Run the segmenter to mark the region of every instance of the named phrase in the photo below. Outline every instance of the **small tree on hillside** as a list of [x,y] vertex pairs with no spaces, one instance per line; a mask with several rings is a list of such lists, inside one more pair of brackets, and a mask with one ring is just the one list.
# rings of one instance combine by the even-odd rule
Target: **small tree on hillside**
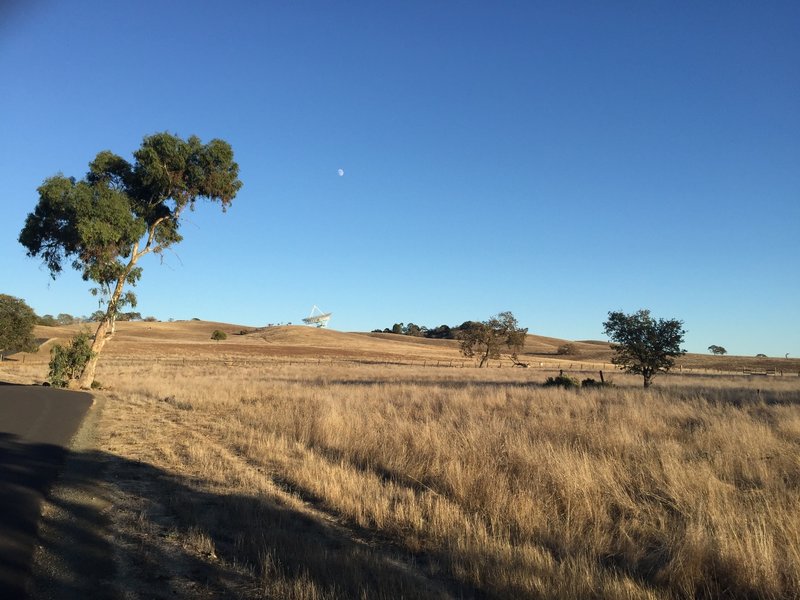
[[61,313],[56,317],[56,321],[58,325],[73,325],[76,321],[75,317],[67,313]]
[[211,339],[218,342],[227,339],[227,334],[224,332],[220,330],[214,330],[211,336]]
[[723,355],[727,354],[727,350],[724,347],[716,345],[712,345],[708,347],[709,352],[710,352],[715,355]]
[[33,213],[29,214],[18,239],[30,257],[40,257],[54,279],[67,264],[82,272],[83,279],[98,284],[93,292],[101,295],[104,315],[97,328],[91,347],[91,356],[78,376],[78,385],[83,388],[91,387],[99,354],[104,346],[122,305],[135,306],[135,296],[122,293],[126,285],[135,285],[143,272],[137,264],[148,253],[160,254],[182,240],[179,230],[184,211],[194,209],[197,200],[202,198],[219,203],[224,211],[231,203],[241,185],[230,144],[216,139],[204,144],[194,135],[185,140],[165,132],[146,137],[131,163],[109,151],[101,151],[90,164],[88,174],[81,181],[59,174],[49,178],[38,188],[39,201]]
[[524,346],[527,328],[520,328],[516,319],[511,312],[505,311],[483,322],[468,321],[461,325],[459,333],[462,354],[467,357],[480,356],[479,367],[483,367],[492,359],[499,359],[501,349],[504,345],[511,351],[511,355],[514,360]]
[[0,293],[0,361],[4,360],[4,355],[19,352],[33,352],[38,349],[33,334],[33,329],[37,321],[37,317],[34,311],[21,299]]
[[674,358],[685,353],[680,347],[684,340],[685,332],[682,321],[677,320],[654,319],[648,310],[639,310],[638,312],[628,315],[620,311],[610,312],[608,319],[604,324],[604,331],[613,342],[612,347],[616,354],[612,359],[613,363],[618,365],[628,372],[642,375],[645,389],[650,386],[655,375],[660,372],[667,372],[674,364]]
[[56,326],[57,324],[56,318],[49,314],[45,314],[37,318],[36,324],[44,326]]

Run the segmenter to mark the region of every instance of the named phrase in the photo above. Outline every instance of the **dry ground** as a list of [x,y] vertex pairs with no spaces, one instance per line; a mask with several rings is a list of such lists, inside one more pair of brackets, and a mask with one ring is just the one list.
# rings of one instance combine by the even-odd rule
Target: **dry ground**
[[[615,387],[577,392],[544,388],[539,384],[558,367],[588,377],[609,357],[597,343],[571,363],[546,351],[563,340],[533,339],[541,351],[530,358],[552,369],[488,369],[431,367],[460,362],[455,345],[381,335],[349,334],[300,328],[277,328],[235,336],[244,327],[190,322],[169,324],[123,324],[101,360],[97,378],[106,385],[92,448],[82,449],[78,458],[93,465],[103,507],[103,537],[114,549],[114,589],[118,597],[396,598],[400,597],[611,598],[792,598],[800,592],[800,377],[677,375],[658,378],[654,389],[644,393],[638,379],[611,372]],[[0,366],[0,379],[34,380],[45,375],[45,354]],[[229,340],[217,344],[207,339],[215,328],[228,330]]]

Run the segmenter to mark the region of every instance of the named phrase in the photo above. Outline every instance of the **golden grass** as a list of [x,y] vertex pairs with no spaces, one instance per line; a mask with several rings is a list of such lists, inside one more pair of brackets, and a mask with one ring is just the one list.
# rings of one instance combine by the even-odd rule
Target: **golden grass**
[[[329,364],[238,363],[198,365],[121,359],[99,363],[98,379],[109,386],[101,434],[102,450],[151,467],[182,483],[161,494],[160,508],[178,520],[169,533],[208,561],[245,570],[241,595],[296,598],[377,597],[684,598],[688,597],[787,598],[800,595],[800,377],[671,376],[658,378],[653,390],[641,390],[641,379],[614,373],[615,387],[577,392],[540,387],[548,371],[513,369],[488,370],[349,364],[332,359]],[[18,376],[33,376],[42,365],[16,366]],[[159,498],[157,484],[148,493]]]
[[[497,597],[685,597],[689,596],[790,597],[800,594],[800,419],[796,381],[772,379],[759,395],[736,380],[706,381],[698,389],[689,378],[668,380],[671,386],[649,392],[630,386],[578,393],[530,386],[524,374],[509,370],[486,382],[486,371],[354,367],[337,369],[295,366],[261,371],[228,367],[201,372],[173,367],[126,370],[114,380],[119,403],[140,406],[141,418],[157,412],[202,437],[169,439],[155,426],[144,439],[161,457],[147,457],[166,469],[191,470],[196,478],[212,482],[224,472],[233,489],[257,490],[251,473],[268,473],[267,481],[326,515],[415,556],[425,556],[423,573],[432,579],[442,574],[463,594],[483,593]],[[239,558],[263,573],[280,553],[279,547],[262,556],[251,542],[269,535],[258,522],[246,522],[247,550]],[[352,581],[343,594],[371,591]],[[336,589],[336,576],[325,589]],[[238,460],[218,458],[219,451]]]

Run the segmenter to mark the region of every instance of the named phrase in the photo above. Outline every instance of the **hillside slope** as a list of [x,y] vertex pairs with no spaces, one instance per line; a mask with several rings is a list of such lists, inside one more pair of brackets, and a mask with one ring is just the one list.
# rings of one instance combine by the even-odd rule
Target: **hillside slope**
[[[458,340],[440,340],[384,333],[345,332],[301,326],[280,326],[256,328],[235,324],[192,320],[172,322],[125,322],[117,324],[117,332],[104,351],[104,356],[115,358],[137,357],[144,358],[191,358],[260,359],[276,358],[291,359],[350,359],[362,361],[387,362],[443,361],[464,363],[469,361],[460,354]],[[531,363],[609,363],[613,355],[610,344],[598,341],[575,341],[529,334],[519,360]],[[800,359],[739,357],[687,354],[676,362],[685,368],[739,371],[746,368],[757,370],[775,369],[786,372],[800,372]],[[92,323],[68,326],[37,327],[35,333],[42,345],[38,353],[25,355],[28,362],[48,362],[50,349],[54,343],[63,343],[80,330],[94,331]],[[228,337],[220,342],[211,341],[211,333],[217,329],[224,331]],[[558,347],[570,343],[575,351],[569,355],[558,355]]]

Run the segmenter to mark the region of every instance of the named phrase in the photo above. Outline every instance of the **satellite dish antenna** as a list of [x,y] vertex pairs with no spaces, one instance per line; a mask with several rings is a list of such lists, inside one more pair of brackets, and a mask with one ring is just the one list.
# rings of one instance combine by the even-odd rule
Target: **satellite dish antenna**
[[332,315],[332,312],[325,313],[315,305],[311,309],[310,315],[306,318],[302,319],[303,323],[310,326],[315,326],[319,328],[326,328]]

